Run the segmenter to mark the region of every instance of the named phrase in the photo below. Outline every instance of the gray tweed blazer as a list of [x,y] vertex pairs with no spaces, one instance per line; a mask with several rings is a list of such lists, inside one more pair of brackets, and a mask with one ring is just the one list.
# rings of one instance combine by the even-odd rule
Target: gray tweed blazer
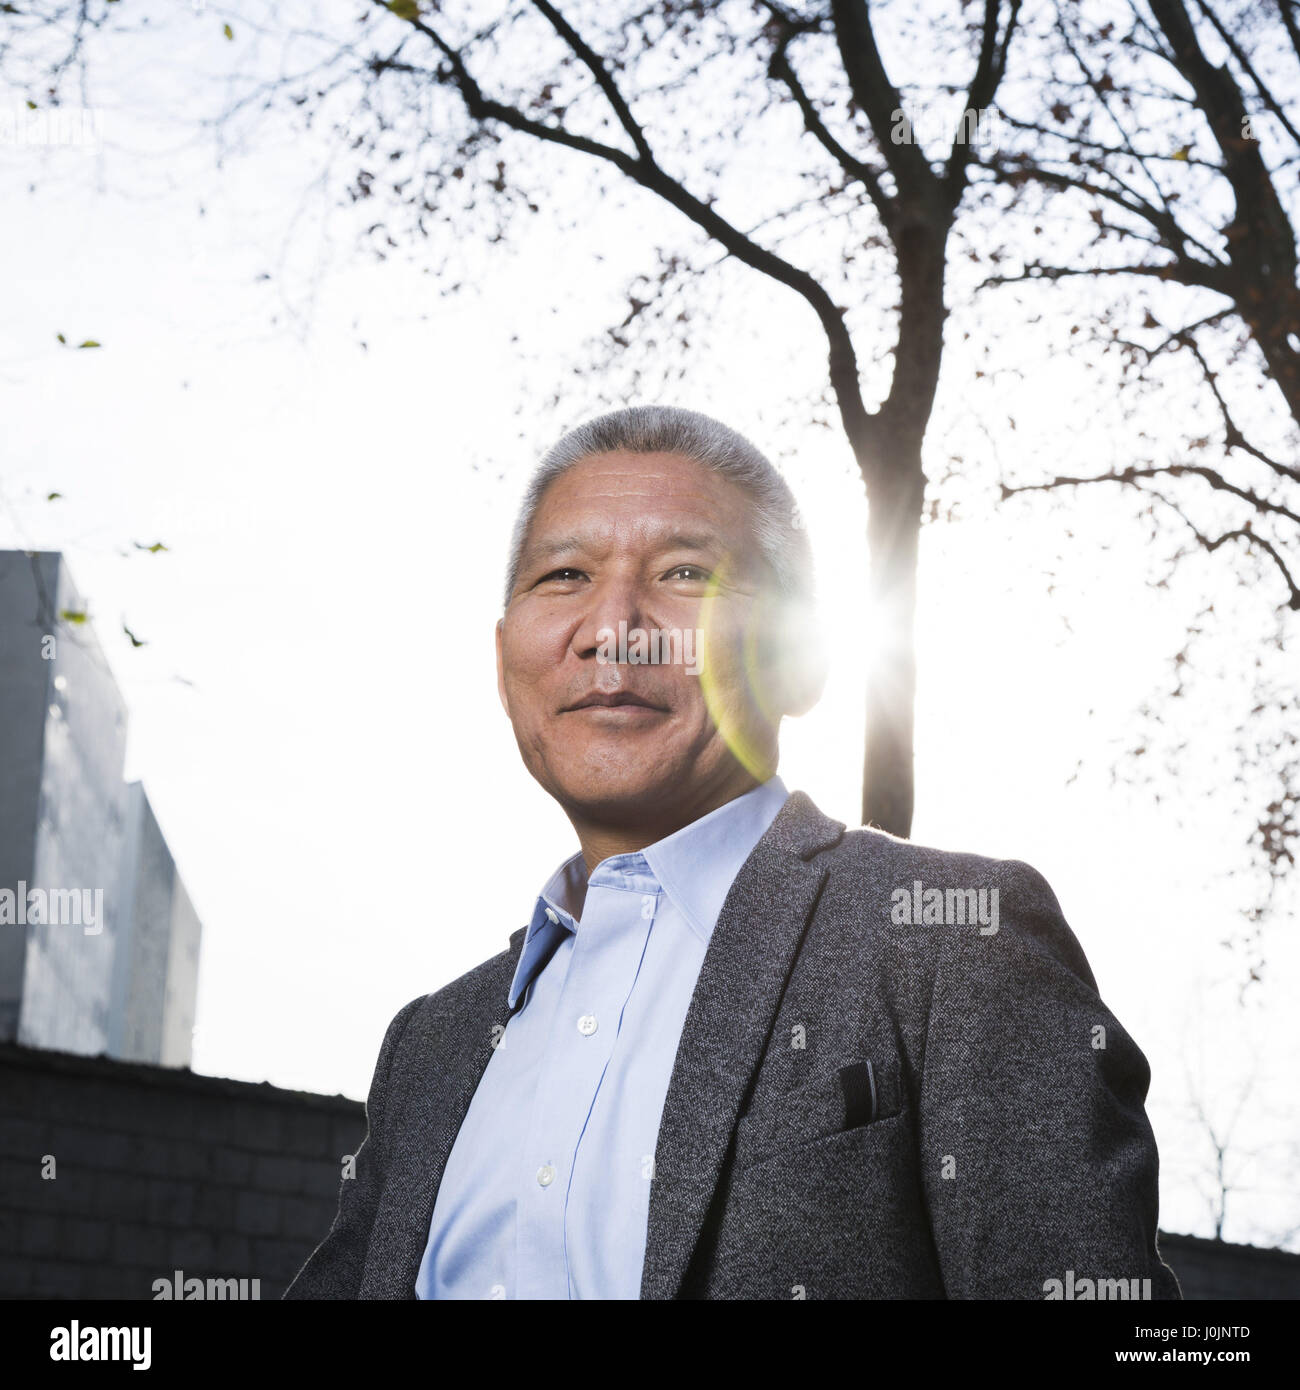
[[[1026,864],[932,850],[871,830],[847,831],[795,792],[736,876],[712,936],[680,1038],[658,1133],[641,1298],[1044,1299],[1053,1279],[1076,1290],[1088,1279],[1107,1297],[1177,1299],[1178,1283],[1157,1252],[1157,1150],[1144,1108],[1150,1069],[1141,1051],[1100,998],[1089,966],[1046,881]],[[330,1230],[285,1294],[294,1299],[411,1299],[444,1166],[507,1013],[507,993],[524,935],[522,928],[498,956],[399,1011],[384,1039],[367,1103],[368,1128]],[[906,923],[917,884],[925,889],[998,890],[998,927]]]

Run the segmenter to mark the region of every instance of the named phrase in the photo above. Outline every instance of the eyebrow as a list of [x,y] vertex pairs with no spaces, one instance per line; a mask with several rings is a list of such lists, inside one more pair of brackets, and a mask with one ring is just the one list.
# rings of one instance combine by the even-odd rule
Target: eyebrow
[[[694,533],[676,532],[659,541],[657,548],[662,550],[681,549],[700,551],[711,551],[721,548],[719,539],[706,533]],[[581,550],[590,543],[579,537],[571,535],[529,547],[528,561],[538,563],[564,552]]]
[[570,536],[561,538],[542,544],[528,546],[523,557],[532,563],[537,563],[565,551],[582,549],[583,542],[576,537]]

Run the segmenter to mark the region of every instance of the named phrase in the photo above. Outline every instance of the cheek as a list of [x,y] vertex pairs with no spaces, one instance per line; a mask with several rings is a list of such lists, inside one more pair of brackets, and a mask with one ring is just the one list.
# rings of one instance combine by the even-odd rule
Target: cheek
[[755,654],[752,648],[751,629],[734,620],[729,623],[719,623],[708,631],[704,644],[704,662],[707,675],[701,684],[711,704],[720,701],[729,709],[740,709],[748,703],[751,669]]
[[505,681],[508,691],[524,691],[544,684],[548,677],[557,677],[566,655],[568,630],[554,615],[518,617],[507,625],[503,633],[502,660]]
[[708,647],[704,673],[700,684],[710,723],[717,731],[717,736],[746,766],[757,757],[769,730],[779,722],[779,712],[775,711],[768,686],[770,679],[761,670],[762,655],[755,645],[756,632],[737,627],[718,633]]

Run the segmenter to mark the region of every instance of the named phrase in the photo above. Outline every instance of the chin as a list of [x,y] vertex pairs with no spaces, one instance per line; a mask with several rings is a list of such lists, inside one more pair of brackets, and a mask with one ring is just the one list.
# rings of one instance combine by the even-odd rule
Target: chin
[[637,773],[629,772],[622,776],[593,778],[588,777],[556,787],[554,794],[560,802],[590,820],[611,826],[634,825],[644,822],[647,812],[680,796],[681,780],[659,766]]

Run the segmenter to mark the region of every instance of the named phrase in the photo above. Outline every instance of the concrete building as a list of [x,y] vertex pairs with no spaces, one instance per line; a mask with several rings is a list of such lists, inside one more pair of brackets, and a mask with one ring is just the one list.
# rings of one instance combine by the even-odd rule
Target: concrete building
[[122,1059],[182,1067],[190,1065],[201,926],[141,783],[135,782],[126,787],[124,840],[118,894],[118,935],[111,1002],[108,1055]]
[[61,554],[0,551],[0,1040],[63,1051],[183,1066],[190,1062],[200,926],[142,789],[123,784],[127,723],[125,704]]

